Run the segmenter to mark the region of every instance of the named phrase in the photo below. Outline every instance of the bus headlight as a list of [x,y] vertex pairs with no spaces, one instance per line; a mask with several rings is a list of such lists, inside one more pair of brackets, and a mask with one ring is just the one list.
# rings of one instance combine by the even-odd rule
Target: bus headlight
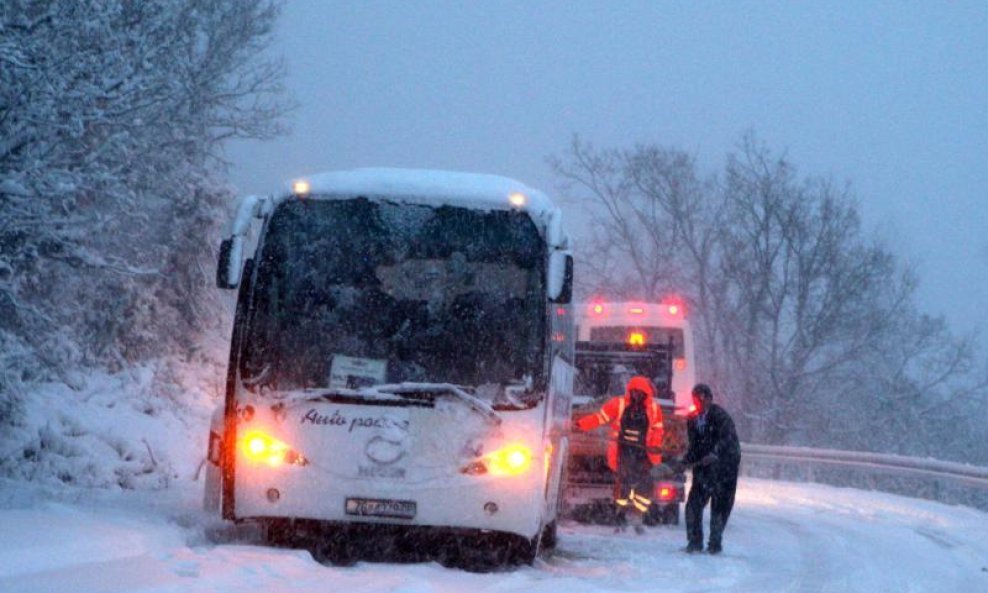
[[255,462],[266,463],[274,468],[284,464],[304,466],[309,463],[305,456],[291,448],[285,443],[259,430],[254,430],[245,434],[242,443],[242,451],[246,458]]
[[462,468],[460,472],[472,475],[481,475],[489,473],[496,476],[510,476],[522,474],[531,467],[532,459],[532,450],[523,444],[511,444],[487,454],[477,461],[473,462]]

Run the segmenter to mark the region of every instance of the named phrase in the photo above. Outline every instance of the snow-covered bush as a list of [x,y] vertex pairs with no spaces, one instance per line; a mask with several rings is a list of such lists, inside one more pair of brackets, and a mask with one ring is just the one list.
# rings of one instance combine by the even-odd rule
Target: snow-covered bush
[[72,374],[73,386],[60,382],[36,384],[24,400],[17,424],[7,426],[0,463],[0,477],[34,481],[52,486],[69,485],[84,488],[163,489],[177,479],[193,480],[204,453],[208,415],[220,400],[219,368],[207,358],[195,357],[186,363],[170,359],[131,367],[124,371],[112,374],[100,371]]
[[[30,412],[32,386],[41,380],[72,384],[77,368],[120,370],[163,357],[201,358],[203,337],[221,331],[217,291],[212,290],[214,246],[230,193],[222,181],[222,141],[235,137],[268,137],[279,132],[281,64],[263,58],[279,8],[274,0],[149,0],[138,2],[8,0],[0,4],[0,445],[9,443]],[[65,427],[57,421],[35,436],[36,476],[42,473],[49,455],[71,458],[74,450],[84,458],[103,445],[78,435],[64,441]],[[118,454],[136,467],[120,481],[133,484],[151,456],[131,443]],[[76,398],[79,384],[61,394]],[[91,483],[106,483],[105,478],[92,476]]]

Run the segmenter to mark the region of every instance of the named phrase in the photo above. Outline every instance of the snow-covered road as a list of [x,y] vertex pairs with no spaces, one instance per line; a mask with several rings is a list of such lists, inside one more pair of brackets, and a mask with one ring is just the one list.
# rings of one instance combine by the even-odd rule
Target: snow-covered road
[[683,527],[654,527],[646,535],[614,534],[607,528],[567,524],[561,529],[558,554],[531,567],[483,575],[444,568],[436,564],[382,564],[362,562],[348,568],[322,566],[306,552],[209,541],[200,515],[190,508],[196,503],[194,487],[155,494],[102,494],[98,505],[89,497],[71,502],[38,502],[33,494],[3,483],[0,516],[0,593],[78,592],[261,592],[332,591],[352,593],[552,592],[573,593],[609,591],[636,592],[855,592],[905,591],[932,592],[988,591],[988,513],[872,492],[742,479],[736,509],[725,536],[725,553],[718,557],[683,554]]

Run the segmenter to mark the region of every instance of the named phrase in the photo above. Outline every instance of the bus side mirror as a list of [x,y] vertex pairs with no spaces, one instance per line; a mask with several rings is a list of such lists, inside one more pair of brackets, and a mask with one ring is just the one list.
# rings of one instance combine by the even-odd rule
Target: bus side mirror
[[553,251],[550,256],[547,274],[547,290],[550,301],[559,304],[567,304],[571,302],[572,296],[573,272],[573,260],[571,254],[563,251]]
[[217,270],[217,274],[216,279],[218,287],[224,289],[232,289],[238,287],[241,277],[242,266],[243,244],[244,240],[242,236],[235,236],[221,241]]

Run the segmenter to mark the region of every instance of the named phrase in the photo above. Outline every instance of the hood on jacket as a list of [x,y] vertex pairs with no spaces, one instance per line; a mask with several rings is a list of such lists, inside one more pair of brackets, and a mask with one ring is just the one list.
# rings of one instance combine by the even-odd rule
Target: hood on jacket
[[638,390],[643,391],[646,395],[644,404],[650,406],[655,397],[656,389],[652,382],[647,377],[636,375],[631,378],[627,384],[624,396],[627,405],[631,403],[631,390]]

